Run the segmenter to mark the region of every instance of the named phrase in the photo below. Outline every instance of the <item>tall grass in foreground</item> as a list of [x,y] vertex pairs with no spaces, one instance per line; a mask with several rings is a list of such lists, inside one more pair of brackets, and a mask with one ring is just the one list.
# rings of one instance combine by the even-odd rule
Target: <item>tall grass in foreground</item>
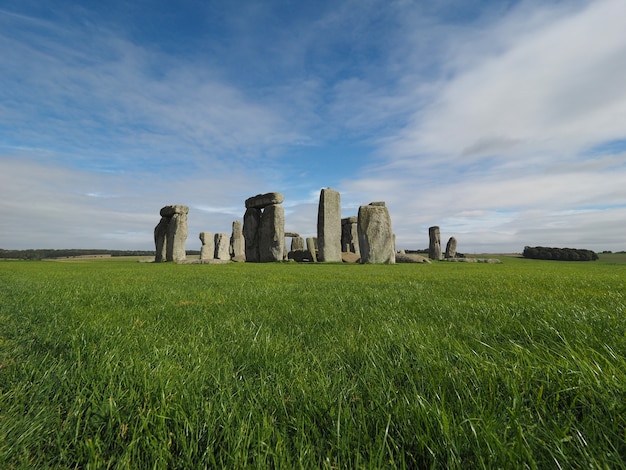
[[196,265],[144,264],[119,261],[0,263],[0,467],[266,468],[379,468],[383,467],[434,468],[626,468],[626,265],[578,264],[509,259],[502,265],[452,264],[378,266],[266,264]]

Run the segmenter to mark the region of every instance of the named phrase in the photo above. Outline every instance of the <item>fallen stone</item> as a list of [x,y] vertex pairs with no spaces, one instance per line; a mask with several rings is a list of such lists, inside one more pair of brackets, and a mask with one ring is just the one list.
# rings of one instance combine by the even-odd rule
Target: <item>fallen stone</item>
[[360,255],[356,253],[352,252],[342,252],[342,262],[347,263],[358,263],[360,260]]
[[403,253],[399,252],[401,253],[396,253],[396,263],[417,263],[432,264],[429,259],[420,255]]

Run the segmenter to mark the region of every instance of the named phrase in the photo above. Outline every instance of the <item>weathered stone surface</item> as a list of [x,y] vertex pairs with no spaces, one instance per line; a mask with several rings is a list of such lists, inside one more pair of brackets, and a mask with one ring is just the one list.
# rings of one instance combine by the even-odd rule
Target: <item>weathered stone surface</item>
[[181,261],[186,259],[185,243],[187,236],[187,221],[188,207],[181,205],[164,206],[160,211],[162,217],[154,232],[156,253],[155,262],[168,261]]
[[284,247],[285,243],[284,230],[284,208],[279,204],[266,206],[262,214],[259,227],[259,262],[266,262],[281,261],[284,256]]
[[371,205],[359,207],[357,227],[360,251],[360,262],[374,264],[395,264],[395,251],[391,221],[387,208],[382,204]]
[[239,221],[233,221],[232,226],[232,232],[230,240],[230,255],[232,259],[237,258],[238,260],[245,259],[245,240],[243,234],[242,223]]
[[313,262],[313,260],[311,254],[309,250],[298,250],[294,251],[290,251],[288,254],[288,259],[291,260],[298,262]]
[[298,233],[292,232],[285,232],[285,237],[291,237],[291,238],[295,237],[299,237],[300,235]]
[[385,207],[386,205],[384,201],[379,201],[377,202],[373,202],[369,203],[369,205],[374,206],[378,206]]
[[357,254],[352,252],[342,252],[342,262],[347,263],[358,263],[360,260],[360,255]]
[[161,207],[160,214],[163,217],[171,217],[175,214],[188,214],[189,209],[188,206],[180,205],[169,205],[162,208]]
[[202,243],[200,256],[200,260],[205,261],[214,260],[214,240],[212,232],[200,232],[199,237]]
[[305,242],[303,238],[299,236],[294,236],[296,237],[292,237],[291,244],[291,251],[304,250],[305,250]]
[[431,261],[427,258],[420,255],[414,254],[408,254],[400,252],[401,253],[396,253],[396,263],[420,263],[431,264]]
[[330,262],[337,262],[341,261],[341,216],[340,193],[330,188],[321,190],[318,211],[317,233],[318,251],[318,257],[319,261]]
[[243,233],[245,241],[245,257],[247,262],[259,262],[259,230],[262,211],[257,208],[248,208],[244,214],[243,223]]
[[342,252],[352,252],[358,254],[360,254],[358,238],[358,229],[357,227],[358,217],[354,216],[341,219],[342,225],[341,244],[341,248]]
[[456,256],[457,246],[457,241],[455,237],[450,237],[446,245],[445,258],[453,258]]
[[154,230],[154,236],[156,252],[155,258],[155,262],[162,262],[166,260],[166,239],[168,227],[170,221],[170,217],[162,217],[160,221],[157,225]]
[[261,209],[271,205],[281,204],[284,200],[284,196],[280,193],[276,192],[271,192],[264,194],[260,194],[247,199],[245,202],[246,209],[252,208]]
[[214,258],[220,260],[230,260],[230,242],[229,237],[227,233],[216,233],[214,236],[214,242],[215,246],[214,251]]
[[307,249],[311,254],[311,258],[313,262],[317,262],[317,256],[316,241],[314,237],[309,237],[306,239]]
[[438,226],[433,226],[429,228],[429,258],[435,260],[442,260],[442,254],[440,236],[440,230]]

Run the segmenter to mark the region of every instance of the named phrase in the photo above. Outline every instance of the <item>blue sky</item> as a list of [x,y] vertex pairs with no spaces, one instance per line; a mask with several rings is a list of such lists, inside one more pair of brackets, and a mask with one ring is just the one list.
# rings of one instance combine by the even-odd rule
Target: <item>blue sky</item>
[[443,240],[455,235],[461,252],[520,252],[525,245],[565,246],[601,250],[626,250],[626,29],[624,0],[510,1],[267,1],[109,1],[105,2],[0,0],[0,249],[71,248],[153,249],[153,229],[163,205],[184,204],[190,206],[188,249],[199,249],[199,231],[229,232],[233,220],[242,219],[246,197],[275,190],[285,194],[286,230],[314,236],[320,188],[331,186],[341,192],[343,217],[357,214],[359,205],[386,200],[399,248],[425,248],[428,243],[428,226],[440,225]]

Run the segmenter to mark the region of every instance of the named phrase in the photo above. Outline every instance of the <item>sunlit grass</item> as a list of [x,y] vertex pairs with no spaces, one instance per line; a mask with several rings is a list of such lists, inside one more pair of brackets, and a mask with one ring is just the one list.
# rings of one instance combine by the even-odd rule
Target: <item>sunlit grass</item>
[[297,467],[581,468],[626,466],[626,265],[545,262],[510,258],[500,265],[442,263],[382,266],[269,264],[193,265],[155,264],[101,260],[76,263],[40,262],[2,262],[0,268],[0,468],[82,467],[189,468]]

